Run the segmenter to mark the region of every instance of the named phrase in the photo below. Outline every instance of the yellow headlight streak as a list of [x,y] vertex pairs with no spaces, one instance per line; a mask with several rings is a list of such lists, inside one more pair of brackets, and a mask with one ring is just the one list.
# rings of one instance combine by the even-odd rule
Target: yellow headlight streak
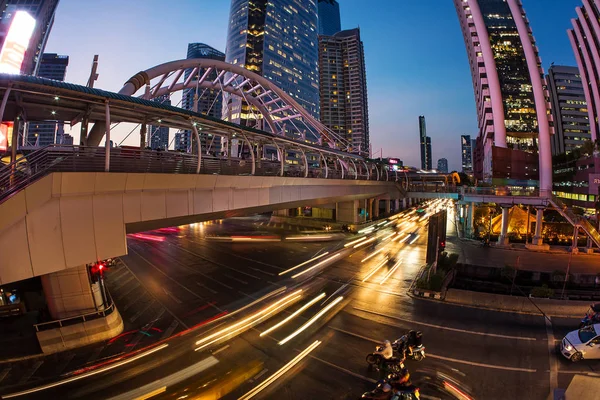
[[290,321],[305,310],[318,301],[326,296],[325,292],[321,294],[313,299],[297,310],[285,319],[264,331],[260,335],[261,337],[275,330]]
[[380,249],[372,253],[368,256],[365,258],[361,260],[361,263],[366,261],[370,259],[376,255],[380,253],[385,249],[383,248]]
[[323,257],[328,254],[329,254],[329,252],[325,252],[321,254],[320,255],[308,260],[289,269],[278,274],[280,276],[292,271],[309,263]]
[[407,241],[410,237],[410,234],[408,234],[408,235],[403,238],[403,239],[399,241],[399,243],[403,243]]
[[364,236],[354,241],[348,243],[344,245],[344,247],[348,247],[360,242],[366,239],[366,236]]
[[265,319],[275,312],[289,304],[291,302],[301,297],[301,289],[279,300],[268,307],[243,320],[199,340],[195,344],[199,347],[194,350],[198,351],[222,339],[224,339],[246,328],[253,323],[259,322]]
[[409,242],[409,244],[413,244],[420,236],[421,235],[416,235],[414,239]]
[[338,253],[324,260],[305,270],[297,274],[292,276],[292,278],[296,278],[308,272],[333,259],[341,255]]
[[343,296],[340,296],[321,310],[294,332],[287,337],[286,337],[277,344],[282,345],[286,343],[301,333],[309,327],[320,318],[328,311],[332,308],[337,304],[343,300]]
[[363,241],[353,246],[353,248],[357,248],[365,244],[370,243],[376,240],[377,239],[373,237],[365,241]]
[[385,257],[383,261],[374,268],[362,281],[363,282],[364,282],[377,272],[378,270],[386,264],[389,258],[387,257]]
[[388,273],[380,282],[379,284],[382,285],[398,268],[401,265],[402,261],[403,260],[399,260]]
[[5,399],[22,396],[55,387],[78,380],[86,378],[121,366],[137,360],[151,354],[168,347],[168,344],[164,344],[139,354],[135,356],[98,369],[87,372],[80,375],[73,376],[66,379],[23,391],[2,395],[2,398]]
[[389,239],[393,236],[397,234],[395,232],[391,234],[382,239],[382,241],[385,241]]
[[252,398],[258,394],[264,389],[282,376],[301,361],[303,359],[311,352],[323,342],[317,340],[309,346],[287,364],[280,369],[260,384],[237,400],[248,400]]

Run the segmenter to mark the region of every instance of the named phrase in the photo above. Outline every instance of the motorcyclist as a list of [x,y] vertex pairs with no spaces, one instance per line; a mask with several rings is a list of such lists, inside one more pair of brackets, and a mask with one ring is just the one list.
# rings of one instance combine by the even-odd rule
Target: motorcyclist
[[385,340],[381,349],[382,350],[375,351],[374,354],[381,355],[384,360],[388,360],[392,358],[393,356],[393,348],[390,341],[389,340]]

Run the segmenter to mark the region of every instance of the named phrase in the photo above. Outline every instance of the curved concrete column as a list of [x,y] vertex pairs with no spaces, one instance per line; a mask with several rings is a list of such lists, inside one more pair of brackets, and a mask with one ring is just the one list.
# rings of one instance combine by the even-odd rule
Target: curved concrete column
[[549,197],[552,191],[552,166],[551,151],[550,128],[548,118],[548,110],[547,101],[543,88],[541,67],[539,66],[537,61],[538,55],[534,50],[529,31],[520,3],[515,0],[508,0],[508,4],[510,8],[519,33],[525,54],[528,68],[531,79],[538,122],[538,152],[539,154],[540,196]]
[[[488,32],[477,0],[468,2],[479,39],[480,47],[482,51],[490,93],[490,98],[493,112],[494,136],[494,141],[496,146],[506,148],[506,128],[504,122],[505,117],[500,84],[493,52],[491,46]],[[478,74],[478,71],[473,71],[474,74]],[[476,77],[474,76],[474,82]]]

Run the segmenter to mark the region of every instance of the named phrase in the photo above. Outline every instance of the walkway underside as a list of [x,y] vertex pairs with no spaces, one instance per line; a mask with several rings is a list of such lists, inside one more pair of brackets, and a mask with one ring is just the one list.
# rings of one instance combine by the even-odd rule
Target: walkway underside
[[301,178],[244,176],[152,174],[133,173],[53,173],[35,182],[0,204],[0,252],[2,259],[0,266],[0,285],[126,254],[126,233],[207,220],[302,206],[313,206],[369,198],[401,198],[395,182],[387,182]]

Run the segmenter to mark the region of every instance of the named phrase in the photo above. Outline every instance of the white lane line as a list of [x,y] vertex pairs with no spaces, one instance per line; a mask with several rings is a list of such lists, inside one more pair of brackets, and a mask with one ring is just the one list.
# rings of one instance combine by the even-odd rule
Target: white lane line
[[[538,371],[534,369],[529,369],[514,367],[498,366],[498,365],[478,363],[474,362],[446,357],[433,354],[428,352],[427,357],[464,364],[483,367],[487,368],[521,372],[528,372],[532,373]],[[371,342],[380,344],[382,340],[378,340],[361,335],[345,330],[328,325],[330,329],[344,333],[348,335],[356,337]]]
[[28,381],[35,373],[41,366],[44,362],[44,360],[42,360],[34,363],[31,368],[24,373],[18,383],[22,384]]
[[213,356],[229,348],[231,346],[229,345],[225,345],[225,346],[217,350],[212,353]]
[[171,324],[169,326],[163,333],[161,336],[161,341],[171,336],[179,324],[180,323],[176,320],[173,320]]
[[196,282],[197,285],[213,293],[213,294],[217,294],[218,292],[210,288],[205,285],[198,282]]
[[378,381],[375,380],[353,372],[347,369],[334,364],[312,355],[309,357],[329,366],[352,376],[366,381],[374,384]]
[[246,285],[249,283],[245,281],[228,274],[225,274],[225,276],[226,276],[230,279],[234,280],[243,284]]
[[355,306],[354,309],[367,313],[373,314],[413,324],[416,324],[429,327],[463,333],[483,336],[487,336],[500,338],[517,340],[536,341],[536,338],[505,335],[474,331],[460,329],[426,323],[403,318],[389,314],[376,312],[371,310],[360,308]]
[[483,367],[487,368],[496,369],[511,371],[523,372],[534,373],[538,371],[535,369],[531,369],[512,367],[500,366],[496,365],[479,363],[462,360],[436,355],[427,352],[427,357],[458,363],[475,366]]
[[557,358],[555,354],[553,354],[555,347],[553,329],[551,319],[552,318],[548,316],[544,318],[546,331],[548,340],[548,349],[550,372],[549,378],[550,380],[550,388],[552,394],[558,386],[558,363]]
[[0,382],[2,382],[6,377],[10,371],[11,371],[12,367],[5,367],[0,373]]
[[174,297],[173,293],[168,290],[164,287],[163,286],[163,290],[165,294],[178,304],[182,304],[182,301],[175,296]]

